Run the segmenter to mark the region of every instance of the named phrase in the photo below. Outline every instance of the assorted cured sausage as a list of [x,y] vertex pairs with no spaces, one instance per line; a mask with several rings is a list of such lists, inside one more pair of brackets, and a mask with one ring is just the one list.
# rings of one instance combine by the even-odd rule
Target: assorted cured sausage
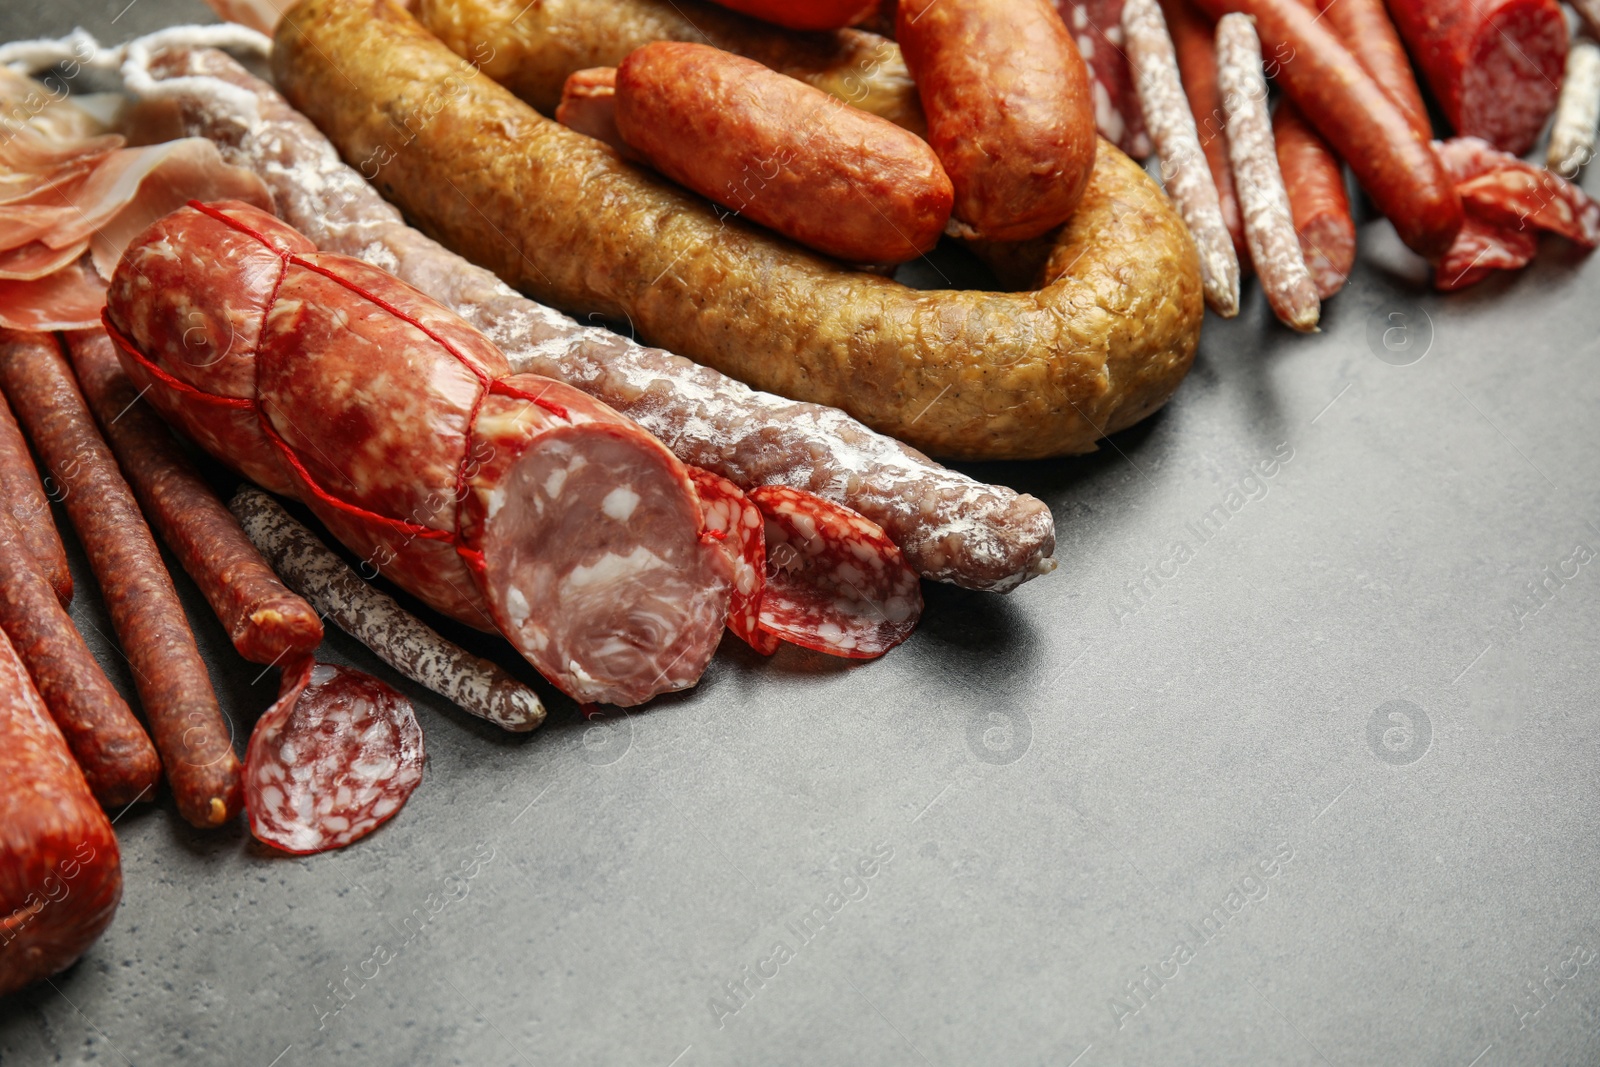
[[[252,42],[224,28],[131,43],[119,56],[135,107],[110,124],[57,99],[32,111],[0,146],[0,911],[0,995],[71,965],[112,920],[122,887],[110,810],[161,795],[197,828],[245,819],[257,840],[292,855],[349,846],[393,818],[423,781],[424,731],[408,698],[378,678],[316,659],[328,619],[406,677],[509,732],[535,729],[547,716],[541,695],[493,661],[467,653],[371,584],[380,575],[452,619],[500,636],[572,702],[632,706],[695,685],[727,631],[763,656],[787,645],[852,660],[880,657],[911,636],[923,611],[922,578],[1002,593],[1053,569],[1054,523],[1042,501],[972,480],[927,458],[1024,459],[1079,454],[1163,406],[1193,362],[1205,303],[1231,317],[1252,272],[1281,323],[1308,332],[1352,272],[1358,247],[1344,167],[1448,292],[1529,263],[1544,232],[1589,250],[1600,244],[1600,207],[1571,182],[1593,152],[1600,105],[1600,49],[1571,41],[1558,0],[899,0],[574,1],[510,11],[490,0],[305,0],[280,24],[277,0],[217,0],[218,9],[272,31],[274,89],[204,42]],[[185,569],[241,658],[280,670],[278,693],[239,750],[154,537]],[[140,718],[105,674],[65,610],[74,592],[53,505],[71,520],[131,670]],[[951,238],[1024,291],[915,290],[886,276]],[[247,482],[226,505],[183,437]],[[32,90],[0,46],[0,104]],[[1435,140],[1412,60],[1455,135]],[[268,494],[289,498],[342,545],[343,556]],[[1520,159],[1551,125],[1545,168]],[[1138,163],[1156,154],[1159,187]]]

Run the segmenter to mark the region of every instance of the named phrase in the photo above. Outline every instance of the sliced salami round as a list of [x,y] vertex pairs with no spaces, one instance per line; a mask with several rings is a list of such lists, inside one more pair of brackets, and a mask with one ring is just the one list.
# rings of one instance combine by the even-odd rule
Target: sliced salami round
[[780,645],[777,637],[760,629],[760,612],[766,579],[766,561],[764,521],[761,511],[739,487],[726,478],[691,465],[688,471],[700,502],[706,533],[720,544],[733,565],[733,579],[727,625],[732,633],[764,655],[772,655]]
[[286,672],[282,696],[259,720],[250,740],[245,769],[245,803],[254,837],[288,853],[309,854],[342,847],[362,838],[396,813],[421,781],[424,756],[423,739],[410,702],[396,690],[368,674],[343,667],[309,663]]
[[760,628],[788,642],[825,653],[850,658],[875,658],[900,643],[914,630],[923,607],[919,579],[902,554],[880,527],[853,511],[803,491],[780,486],[762,486],[747,494],[763,514],[767,554],[766,583],[760,609]]

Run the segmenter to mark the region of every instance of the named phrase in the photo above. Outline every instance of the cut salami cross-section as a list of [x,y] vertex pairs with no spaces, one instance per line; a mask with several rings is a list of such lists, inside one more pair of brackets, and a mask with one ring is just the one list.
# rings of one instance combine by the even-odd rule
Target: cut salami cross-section
[[776,653],[779,643],[778,638],[760,629],[761,604],[765,588],[766,553],[763,516],[759,508],[732,481],[700,468],[690,466],[689,470],[699,498],[708,535],[720,544],[732,563],[734,576],[727,627],[739,638],[764,655]]
[[368,674],[342,667],[306,661],[286,669],[283,695],[260,719],[252,735],[246,761],[245,790],[246,807],[254,837],[287,852],[305,854],[343,847],[360,839],[396,813],[421,781],[424,758],[423,737],[410,702],[396,690]]
[[300,498],[364,563],[440,610],[476,627],[502,632],[547,679],[577,700],[628,705],[695,684],[717,646],[727,610],[732,568],[721,548],[708,539],[688,471],[660,442],[607,406],[564,384],[533,375],[513,375],[501,351],[453,313],[403,282],[356,259],[319,252],[301,234],[265,212],[237,202],[182,208],[153,225],[130,244],[111,283],[105,320],[128,374],[162,415],[219,458],[264,487]]

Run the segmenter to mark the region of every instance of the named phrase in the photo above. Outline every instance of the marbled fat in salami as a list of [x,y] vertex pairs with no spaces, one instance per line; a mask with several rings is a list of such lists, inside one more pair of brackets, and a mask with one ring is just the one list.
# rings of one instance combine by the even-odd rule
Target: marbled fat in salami
[[733,565],[733,585],[727,625],[730,631],[762,654],[771,655],[778,649],[778,638],[760,628],[760,614],[766,579],[766,561],[764,520],[760,509],[731,481],[704,469],[690,466],[688,470],[700,502],[708,535],[720,543]]
[[307,663],[286,673],[287,692],[259,721],[251,738],[246,763],[246,806],[253,836],[288,853],[306,854],[341,848],[369,834],[398,811],[421,781],[424,758],[423,738],[410,701],[388,685],[363,672],[332,665]]
[[880,527],[856,513],[805,492],[777,486],[763,486],[748,494],[764,515],[768,565],[761,609],[761,629],[796,645],[846,658],[871,658],[884,654],[911,634],[920,616],[922,601],[918,576]]

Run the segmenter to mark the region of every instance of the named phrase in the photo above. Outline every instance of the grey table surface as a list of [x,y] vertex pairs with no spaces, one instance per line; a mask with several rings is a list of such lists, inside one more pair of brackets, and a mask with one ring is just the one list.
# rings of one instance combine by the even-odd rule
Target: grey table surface
[[[630,715],[588,724],[565,699],[532,737],[506,737],[410,684],[430,753],[424,783],[395,821],[355,848],[289,859],[253,844],[242,826],[205,834],[184,826],[166,800],[120,816],[126,895],[110,932],[66,975],[0,1003],[0,1060],[8,1067],[47,1063],[410,1064],[1219,1064],[1594,1064],[1600,1061],[1600,735],[1596,735],[1600,553],[1600,265],[1549,239],[1531,269],[1452,296],[1434,295],[1385,222],[1364,224],[1359,268],[1312,338],[1278,328],[1253,287],[1236,322],[1208,319],[1195,368],[1167,410],[1085,459],[972,469],[1045,498],[1056,514],[1061,569],[1004,598],[930,586],[921,630],[882,661],[857,666],[788,649],[768,662],[728,640],[699,687]],[[210,14],[194,0],[5,0],[0,40],[86,27],[108,41]],[[274,683],[237,659],[186,579],[178,578],[241,742]],[[77,620],[91,636],[109,629],[79,552]],[[361,646],[333,631],[325,657],[396,678]],[[95,638],[116,682],[131,692],[114,648]],[[477,642],[512,667],[509,647]]]

